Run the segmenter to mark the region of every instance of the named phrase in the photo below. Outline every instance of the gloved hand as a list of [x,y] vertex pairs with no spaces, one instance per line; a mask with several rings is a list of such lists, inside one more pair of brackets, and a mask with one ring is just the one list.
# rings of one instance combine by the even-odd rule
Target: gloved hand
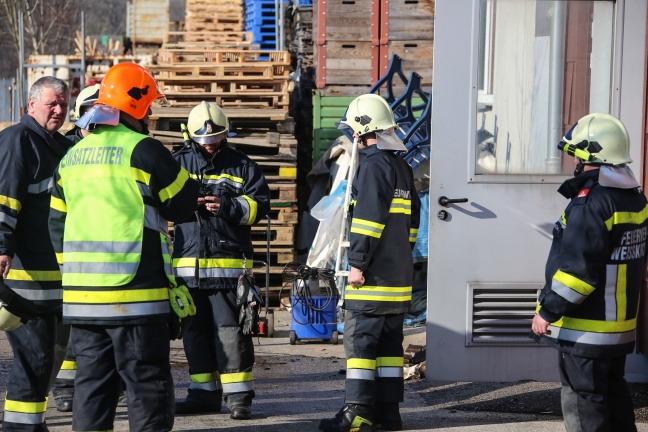
[[184,318],[195,315],[196,311],[196,306],[186,286],[182,285],[170,289],[169,298],[171,307],[175,314],[180,318]]
[[251,305],[249,305],[241,309],[242,323],[241,327],[244,335],[248,335],[258,331],[258,309]]

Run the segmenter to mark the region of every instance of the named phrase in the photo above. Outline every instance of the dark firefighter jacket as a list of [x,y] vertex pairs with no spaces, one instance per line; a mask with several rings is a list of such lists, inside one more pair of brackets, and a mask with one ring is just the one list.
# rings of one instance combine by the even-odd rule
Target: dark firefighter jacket
[[568,180],[560,187],[559,192],[571,200],[553,230],[553,241],[546,266],[546,284],[540,295],[538,313],[551,324],[549,328],[552,334],[543,336],[543,341],[561,350],[578,356],[595,358],[614,357],[625,355],[633,351],[640,289],[642,284],[646,257],[646,244],[648,232],[648,209],[646,199],[639,189],[621,189],[601,186],[598,181],[599,170],[587,171],[572,179]]
[[77,126],[74,127],[74,128],[68,131],[64,136],[75,144],[82,140],[84,137],[81,132],[82,129]]
[[178,282],[192,288],[215,289],[230,289],[236,287],[244,265],[251,269],[254,252],[251,237],[251,226],[267,216],[270,205],[270,192],[261,168],[247,156],[225,144],[207,161],[195,144],[183,148],[174,154],[174,158],[189,171],[192,178],[202,181],[203,191],[219,197],[221,203],[219,211],[216,215],[206,210],[204,206],[200,206],[192,217],[174,226],[174,268]]
[[11,288],[20,295],[52,311],[60,312],[61,302],[61,275],[52,246],[47,226],[52,179],[52,175],[58,163],[72,143],[58,132],[51,136],[31,116],[26,114],[21,119],[19,123],[0,132],[0,255],[8,255],[13,257],[12,267],[5,282]]
[[100,126],[73,147],[62,160],[54,175],[55,184],[52,193],[49,226],[54,248],[63,266],[63,317],[66,324],[116,325],[166,322],[169,314],[169,289],[173,279],[167,220],[176,221],[186,219],[195,209],[200,185],[191,179],[159,141],[129,129],[124,123],[116,126]]
[[362,270],[366,283],[358,289],[347,285],[344,304],[346,309],[380,314],[403,313],[409,309],[412,294],[413,262],[412,251],[418,231],[420,215],[420,200],[415,190],[412,169],[403,159],[392,152],[378,149],[375,144],[365,149],[359,151],[360,163],[352,185],[352,193],[350,211],[351,222],[348,260],[350,265]]

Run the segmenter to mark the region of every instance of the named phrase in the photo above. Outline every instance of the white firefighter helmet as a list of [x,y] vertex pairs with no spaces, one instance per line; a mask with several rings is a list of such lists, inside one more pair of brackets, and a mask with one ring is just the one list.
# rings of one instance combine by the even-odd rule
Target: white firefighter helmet
[[229,125],[228,118],[220,107],[214,103],[203,101],[192,109],[189,115],[187,123],[187,129],[190,137],[196,142],[200,144],[215,144],[221,141],[227,137],[229,130]]
[[350,103],[344,116],[340,121],[338,125],[339,129],[349,128],[359,137],[371,132],[383,131],[398,127],[394,119],[393,113],[388,103],[382,96],[374,94],[365,94],[356,98]]
[[4,305],[0,303],[0,330],[7,331],[11,331],[19,328],[22,324],[21,318],[11,313],[7,309]]
[[594,164],[616,166],[632,162],[629,153],[629,136],[625,127],[618,119],[611,115],[602,113],[592,113],[581,118],[565,135],[557,147],[563,151],[582,160],[584,164]]
[[75,120],[78,120],[81,116],[81,107],[88,107],[94,105],[94,102],[98,100],[99,94],[100,84],[95,84],[95,85],[87,87],[80,91],[76,99],[75,103],[74,112]]

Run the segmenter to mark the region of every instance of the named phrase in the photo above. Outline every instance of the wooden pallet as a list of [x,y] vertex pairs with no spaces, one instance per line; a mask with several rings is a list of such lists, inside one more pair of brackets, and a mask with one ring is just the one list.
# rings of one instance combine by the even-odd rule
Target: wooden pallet
[[244,31],[244,24],[241,17],[241,19],[234,21],[236,22],[218,21],[211,22],[207,21],[195,21],[193,20],[189,21],[185,21],[185,27],[188,31],[192,31],[196,32],[201,31]]
[[[271,225],[270,232],[270,244],[274,246],[286,246],[293,247],[295,240],[295,226],[275,226]],[[251,227],[251,235],[252,241],[255,251],[264,248],[267,243],[267,227],[256,225]]]
[[171,106],[184,107],[193,107],[197,105],[202,101],[213,102],[223,108],[229,107],[266,108],[282,108],[287,110],[289,105],[289,92],[276,92],[249,90],[236,90],[235,92],[215,91],[196,92],[192,93],[185,90],[171,91],[166,90],[164,92],[168,99]]
[[247,31],[223,31],[201,32],[179,31],[171,31],[165,33],[163,40],[163,45],[170,44],[193,43],[197,42],[208,43],[231,43],[252,44],[253,40],[253,32]]
[[204,79],[213,79],[236,78],[246,79],[259,78],[289,78],[290,69],[288,64],[278,64],[271,62],[260,61],[258,62],[226,62],[222,63],[206,62],[198,62],[186,64],[176,64],[154,65],[148,66],[147,69],[153,74],[157,80]]
[[197,49],[160,49],[158,52],[158,64],[174,64],[190,62],[214,62],[218,63],[229,62],[235,62],[239,63],[248,62],[271,62],[277,65],[290,65],[290,53],[286,51],[262,50],[222,49],[205,50]]

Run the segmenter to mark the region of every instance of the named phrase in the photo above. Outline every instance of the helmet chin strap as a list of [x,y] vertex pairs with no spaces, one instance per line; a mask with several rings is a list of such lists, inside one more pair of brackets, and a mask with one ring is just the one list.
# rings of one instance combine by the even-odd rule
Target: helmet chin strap
[[584,170],[584,164],[580,159],[579,161],[575,168],[574,173],[574,177],[576,177],[581,174]]

